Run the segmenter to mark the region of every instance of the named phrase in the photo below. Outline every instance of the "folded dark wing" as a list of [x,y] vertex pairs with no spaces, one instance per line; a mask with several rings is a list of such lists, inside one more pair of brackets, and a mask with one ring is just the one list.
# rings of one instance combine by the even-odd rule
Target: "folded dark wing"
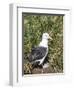
[[47,49],[48,48],[42,47],[35,47],[37,48],[33,48],[30,55],[29,59],[30,61],[34,61],[40,59],[41,59],[45,56]]

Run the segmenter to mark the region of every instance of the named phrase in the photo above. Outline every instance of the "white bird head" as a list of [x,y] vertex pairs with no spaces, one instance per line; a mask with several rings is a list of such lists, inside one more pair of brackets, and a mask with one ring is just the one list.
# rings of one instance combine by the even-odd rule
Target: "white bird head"
[[48,33],[43,33],[43,34],[42,38],[44,39],[48,39],[47,40],[49,39],[52,40],[52,39],[49,35]]
[[49,35],[48,33],[43,33],[42,37],[42,41],[40,42],[39,46],[42,46],[48,48],[48,39],[51,39],[52,41],[52,39]]

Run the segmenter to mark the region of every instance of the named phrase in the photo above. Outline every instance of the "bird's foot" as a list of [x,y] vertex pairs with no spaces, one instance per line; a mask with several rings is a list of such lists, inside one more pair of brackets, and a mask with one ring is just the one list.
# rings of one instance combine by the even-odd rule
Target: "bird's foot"
[[49,63],[47,63],[43,65],[43,68],[48,68],[49,67]]
[[43,73],[43,68],[42,71],[41,73]]

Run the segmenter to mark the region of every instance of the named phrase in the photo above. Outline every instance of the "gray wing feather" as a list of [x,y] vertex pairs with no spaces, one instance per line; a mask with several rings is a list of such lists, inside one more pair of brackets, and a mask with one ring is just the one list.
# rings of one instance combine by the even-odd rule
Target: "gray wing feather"
[[37,48],[33,48],[30,55],[29,59],[30,61],[34,61],[40,59],[41,59],[45,56],[47,49],[48,48],[42,47],[35,47]]

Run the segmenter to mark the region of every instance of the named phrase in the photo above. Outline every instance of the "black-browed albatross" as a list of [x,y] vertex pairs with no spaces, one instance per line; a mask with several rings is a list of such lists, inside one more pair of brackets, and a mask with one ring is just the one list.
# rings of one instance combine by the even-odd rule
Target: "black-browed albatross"
[[43,33],[42,38],[42,40],[38,46],[39,47],[32,48],[32,50],[30,54],[29,60],[32,64],[38,66],[36,65],[41,65],[43,68],[43,63],[48,53],[48,39],[52,39],[49,35],[48,33]]

